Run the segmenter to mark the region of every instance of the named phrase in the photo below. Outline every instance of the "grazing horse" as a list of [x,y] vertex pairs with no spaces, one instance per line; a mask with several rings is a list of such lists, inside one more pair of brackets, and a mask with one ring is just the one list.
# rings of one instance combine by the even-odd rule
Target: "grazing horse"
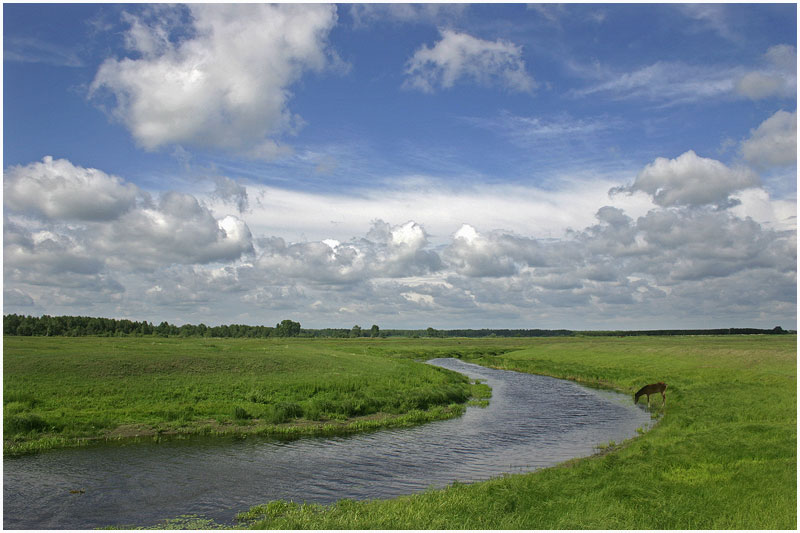
[[666,401],[665,396],[665,392],[667,385],[663,382],[659,382],[654,384],[650,384],[643,387],[635,394],[635,404],[638,403],[638,399],[643,395],[647,395],[648,403],[648,409],[650,406],[650,394],[660,393],[662,396],[663,404],[665,407]]

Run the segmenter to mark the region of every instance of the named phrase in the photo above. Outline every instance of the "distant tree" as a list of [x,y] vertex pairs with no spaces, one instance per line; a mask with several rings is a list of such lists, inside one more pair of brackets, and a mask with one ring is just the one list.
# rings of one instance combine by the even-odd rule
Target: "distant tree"
[[299,322],[295,322],[291,320],[285,319],[276,325],[274,332],[276,336],[281,337],[294,337],[299,335],[301,327],[301,325]]
[[428,327],[426,331],[427,331],[427,336],[429,337],[433,337],[436,335],[436,331],[434,328],[430,327]]
[[378,337],[380,332],[380,329],[378,325],[373,324],[371,327],[370,332],[370,336],[373,338]]
[[356,338],[361,337],[362,331],[361,327],[358,325],[354,325],[351,330],[350,333],[350,337],[352,338]]
[[158,325],[155,329],[155,333],[160,336],[168,336],[170,331],[170,326],[168,322],[164,321]]

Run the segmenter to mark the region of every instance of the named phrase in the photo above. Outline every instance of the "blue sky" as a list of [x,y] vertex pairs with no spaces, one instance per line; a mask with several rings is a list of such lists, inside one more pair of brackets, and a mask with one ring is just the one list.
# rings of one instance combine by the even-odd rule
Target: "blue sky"
[[419,4],[293,5],[4,4],[4,312],[98,315],[173,322],[270,324],[290,317],[309,327],[538,327],[586,329],[679,327],[796,326],[796,4]]

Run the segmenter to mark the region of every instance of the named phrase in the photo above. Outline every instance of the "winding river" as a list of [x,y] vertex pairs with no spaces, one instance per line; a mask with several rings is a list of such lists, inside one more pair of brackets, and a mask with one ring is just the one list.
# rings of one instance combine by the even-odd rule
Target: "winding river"
[[387,430],[347,437],[299,439],[288,443],[256,439],[177,440],[158,444],[143,443],[62,450],[3,460],[3,525],[5,529],[84,529],[110,525],[146,526],[185,514],[195,514],[231,525],[236,513],[273,499],[328,503],[344,498],[361,499],[388,498],[460,482],[475,482],[508,473],[528,472],[596,452],[596,445],[635,437],[637,428],[651,426],[651,417],[643,408],[634,406],[629,396],[586,388],[572,382],[541,376],[490,369],[453,359],[437,359],[428,362],[483,380],[492,387],[493,395],[488,408],[469,407],[463,417],[406,429]]

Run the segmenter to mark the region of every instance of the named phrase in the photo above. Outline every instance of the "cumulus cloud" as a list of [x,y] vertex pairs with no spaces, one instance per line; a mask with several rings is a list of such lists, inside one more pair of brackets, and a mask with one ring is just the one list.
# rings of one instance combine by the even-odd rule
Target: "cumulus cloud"
[[[637,220],[609,210],[597,212],[598,224],[576,233],[569,239],[552,242],[538,242],[525,239],[511,240],[497,232],[479,236],[470,228],[462,229],[454,239],[454,248],[479,239],[483,242],[471,249],[468,259],[473,268],[464,268],[464,254],[444,256],[459,276],[450,275],[447,280],[456,286],[468,287],[478,303],[493,299],[484,293],[492,286],[501,287],[507,292],[501,293],[519,307],[544,305],[553,307],[568,306],[586,310],[607,305],[625,305],[645,304],[654,298],[667,299],[672,290],[713,280],[731,279],[746,274],[751,278],[759,273],[779,279],[784,287],[790,286],[794,279],[796,242],[793,232],[781,232],[765,229],[750,219],[742,220],[726,212],[682,208],[678,210],[655,210]],[[541,259],[535,267],[519,259],[529,253],[534,244]],[[514,263],[517,267],[500,270],[480,270],[481,265]],[[489,272],[509,282],[466,281],[484,276]]]
[[227,203],[235,205],[240,213],[244,213],[248,208],[249,201],[246,187],[234,180],[224,176],[214,178],[215,188],[212,197],[217,198]]
[[661,206],[697,206],[713,204],[722,207],[729,207],[733,205],[730,195],[735,192],[746,188],[758,186],[760,182],[758,175],[748,168],[742,167],[731,168],[716,160],[701,157],[691,150],[674,159],[660,157],[640,171],[632,185],[615,189],[611,192],[644,192],[652,196],[654,202]]
[[3,267],[4,291],[4,312],[11,310],[45,312],[51,313],[60,306],[77,305],[86,310],[98,302],[108,303],[118,301],[126,291],[116,278],[105,271],[103,260],[91,250],[90,244],[74,236],[41,229],[31,230],[5,217],[3,231],[4,262]]
[[749,138],[742,143],[741,152],[744,159],[759,168],[763,169],[772,167],[796,164],[797,158],[797,112],[788,112],[780,110],[759,125],[756,129],[752,130]]
[[764,68],[747,72],[737,80],[735,88],[738,93],[753,100],[758,100],[770,97],[793,97],[796,93],[796,48],[791,45],[783,44],[770,47],[764,55],[765,64]]
[[64,159],[54,159],[50,156],[45,156],[42,161],[23,166],[19,165],[8,168],[4,176],[4,204],[9,209],[26,212],[49,219],[88,221],[112,220],[135,207],[140,191],[135,185],[125,182],[121,178],[107,174],[97,169],[79,167]]
[[448,89],[453,87],[457,81],[467,78],[481,85],[488,86],[494,85],[518,92],[531,92],[536,86],[534,79],[527,73],[525,63],[522,57],[522,48],[510,42],[499,39],[495,41],[482,40],[465,33],[444,29],[440,31],[442,39],[431,48],[425,45],[419,48],[407,63],[404,87],[416,89],[426,92],[433,92],[438,88]]
[[192,195],[176,192],[164,192],[155,203],[148,193],[116,176],[111,176],[99,170],[79,167],[68,161],[45,157],[42,162],[12,167],[5,172],[4,201],[6,209],[4,250],[7,266],[17,269],[19,276],[56,276],[60,273],[87,275],[100,274],[107,269],[154,268],[175,263],[188,264],[235,260],[253,250],[251,233],[244,221],[232,215],[216,217]]
[[49,284],[62,283],[60,276],[65,273],[88,275],[98,274],[102,270],[103,262],[92,254],[85,245],[68,235],[57,234],[50,231],[31,231],[6,219],[4,223],[4,263],[7,273],[12,270],[16,271],[16,276],[22,276],[32,280],[40,280]]
[[460,274],[473,277],[502,277],[514,274],[523,266],[542,266],[546,264],[548,259],[536,240],[512,235],[506,232],[494,231],[486,235],[480,233],[472,226],[465,224],[454,234],[452,242],[444,251],[444,256],[451,268]]
[[99,68],[90,87],[90,96],[97,99],[105,89],[115,98],[112,115],[128,127],[136,141],[149,150],[174,143],[224,149],[256,157],[271,157],[286,151],[274,138],[297,127],[302,121],[288,109],[292,85],[307,71],[320,71],[329,64],[333,55],[327,52],[327,37],[336,21],[336,6],[318,4],[244,5],[218,4],[192,4],[175,8],[156,7],[157,13],[126,14],[130,27],[125,36],[133,57],[107,59]]
[[161,194],[157,207],[140,209],[127,213],[115,223],[96,228],[95,246],[112,262],[145,268],[174,263],[204,263],[237,260],[241,255],[252,251],[252,237],[248,227],[241,219],[230,215],[218,220],[191,195],[175,192]]
[[[433,240],[425,218],[405,218],[409,210],[387,211],[402,222],[374,219],[346,238],[332,235],[318,239],[251,236],[249,226],[238,217],[217,215],[195,197],[179,192],[160,193],[153,202],[132,207],[115,219],[66,224],[7,211],[4,226],[4,274],[7,312],[85,313],[116,316],[137,313],[144,319],[183,322],[271,324],[289,316],[309,327],[346,327],[376,323],[384,327],[548,327],[553,328],[774,326],[776,320],[788,327],[795,318],[796,270],[796,225],[770,227],[747,215],[753,194],[765,208],[774,204],[763,189],[743,187],[738,170],[688,152],[677,158],[657,160],[643,169],[628,192],[657,201],[641,211],[613,201],[604,205],[581,201],[574,192],[554,199],[554,208],[589,210],[588,223],[550,238],[538,232],[533,215],[515,231],[492,229],[497,225],[461,224]],[[462,216],[480,204],[477,195],[468,204],[452,196]],[[735,195],[744,201],[734,209],[717,209]],[[514,211],[531,211],[541,204],[513,204]],[[783,219],[795,212],[794,205],[786,204]],[[448,202],[443,194],[433,200],[441,206]],[[491,209],[499,209],[485,194]]]
[[257,267],[276,276],[329,284],[349,284],[377,277],[381,278],[404,277],[427,274],[441,268],[441,260],[435,251],[425,249],[428,245],[427,235],[420,225],[412,221],[399,225],[393,226],[381,220],[376,220],[365,237],[352,240],[346,243],[331,239],[314,242],[288,243],[282,238],[276,237],[259,240],[258,244],[262,251],[256,262]]

